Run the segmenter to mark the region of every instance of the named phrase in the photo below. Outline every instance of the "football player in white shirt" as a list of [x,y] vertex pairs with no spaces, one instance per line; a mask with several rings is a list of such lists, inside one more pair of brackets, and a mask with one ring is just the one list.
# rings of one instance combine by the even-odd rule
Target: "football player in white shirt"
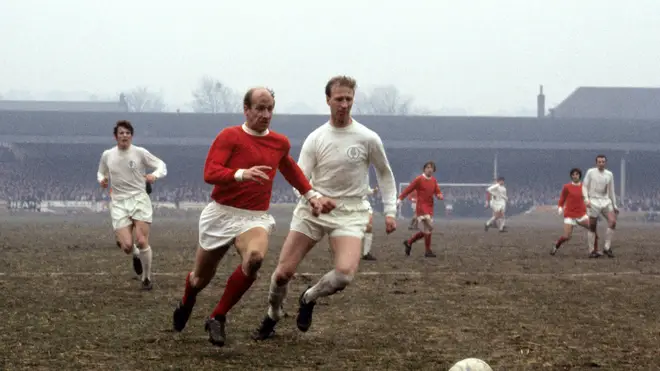
[[294,212],[289,233],[281,250],[278,264],[271,278],[268,301],[269,305],[268,312],[252,337],[256,340],[262,340],[271,336],[277,323],[283,316],[282,304],[287,292],[287,285],[294,275],[299,264],[310,250],[327,234],[334,259],[334,269],[325,274],[315,285],[305,290],[299,298],[297,328],[304,333],[311,327],[313,311],[317,299],[342,291],[350,284],[357,271],[362,255],[362,240],[369,222],[370,204],[365,198],[370,192],[368,178],[369,166],[374,165],[384,207],[386,234],[396,230],[396,209],[397,190],[394,176],[379,135],[353,119],[351,113],[356,86],[355,80],[345,76],[338,76],[329,80],[325,87],[326,101],[330,108],[331,116],[328,122],[315,130],[307,137],[302,146],[299,164],[305,175],[309,177],[316,191],[336,201],[336,208],[331,212],[314,218],[306,207],[304,199],[300,201]]
[[616,225],[618,211],[616,196],[614,188],[614,180],[613,173],[606,169],[607,159],[605,155],[600,154],[596,158],[596,167],[590,168],[586,173],[583,180],[583,192],[587,208],[587,213],[590,219],[590,227],[587,233],[590,255],[590,257],[595,258],[602,255],[598,250],[598,239],[596,234],[598,217],[602,215],[607,219],[608,225],[605,235],[605,239],[603,251],[608,257],[613,258],[614,255],[611,249],[611,243]]
[[[165,163],[145,149],[131,144],[134,131],[132,124],[128,121],[122,120],[117,122],[114,129],[114,135],[117,142],[116,146],[103,152],[97,173],[97,179],[102,188],[107,188],[110,184],[111,192],[110,213],[114,230],[121,249],[127,254],[133,254],[138,256],[142,270],[142,288],[146,290],[152,290],[151,270],[152,256],[152,250],[149,244],[150,225],[152,221],[153,210],[150,198],[145,187],[145,182],[152,183],[168,174]],[[156,169],[150,174],[145,174],[146,168]],[[133,243],[133,230],[136,236],[136,244]]]
[[506,203],[508,200],[504,177],[497,177],[496,183],[487,188],[487,191],[491,202],[485,206],[492,208],[492,217],[486,222],[485,227],[486,232],[495,222],[500,232],[506,232],[505,225],[505,219]]

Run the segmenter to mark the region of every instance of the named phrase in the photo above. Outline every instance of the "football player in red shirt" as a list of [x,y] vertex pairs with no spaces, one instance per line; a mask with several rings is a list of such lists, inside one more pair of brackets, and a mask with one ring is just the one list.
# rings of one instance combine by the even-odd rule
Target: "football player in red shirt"
[[199,223],[199,242],[194,269],[187,275],[184,295],[173,315],[173,326],[175,331],[183,331],[194,306],[197,294],[208,284],[215,274],[218,263],[230,247],[234,246],[241,257],[241,263],[229,277],[222,297],[204,325],[211,343],[222,347],[226,341],[225,326],[227,313],[235,305],[254,282],[268,248],[269,235],[275,224],[274,218],[268,214],[274,178],[278,169],[289,183],[307,199],[315,215],[332,211],[335,202],[312,190],[310,183],[289,153],[291,145],[287,137],[269,129],[275,103],[272,91],[264,88],[252,88],[244,96],[244,113],[247,121],[242,125],[225,128],[218,134],[209,150],[204,168],[204,181],[214,186],[211,195],[212,200],[201,213]]
[[552,247],[550,254],[555,255],[558,249],[567,241],[571,239],[574,226],[579,226],[588,229],[590,225],[585,203],[586,199],[584,194],[581,180],[582,176],[582,171],[578,168],[574,168],[570,170],[571,182],[563,186],[558,204],[558,214],[564,216],[564,230],[563,234]]
[[409,257],[412,248],[412,244],[418,240],[424,237],[425,247],[425,257],[436,257],[431,248],[431,235],[433,228],[434,196],[443,201],[443,197],[437,181],[433,174],[436,170],[436,165],[432,160],[423,165],[423,174],[415,178],[403,191],[399,196],[397,204],[400,204],[411,192],[416,191],[417,197],[415,216],[418,221],[420,231],[415,234],[409,239],[404,241],[405,253]]

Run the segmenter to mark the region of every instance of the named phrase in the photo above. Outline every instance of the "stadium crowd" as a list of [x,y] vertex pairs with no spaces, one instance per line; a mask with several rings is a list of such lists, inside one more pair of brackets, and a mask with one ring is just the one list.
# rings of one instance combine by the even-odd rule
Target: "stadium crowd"
[[[95,179],[101,148],[66,150],[62,146],[56,153],[40,151],[36,156],[33,151],[21,154],[6,148],[0,148],[0,199],[7,200],[33,199],[51,200],[99,201],[108,199],[108,194],[97,185]],[[168,176],[154,186],[152,197],[153,201],[170,202],[208,202],[211,186],[203,182],[201,171],[206,149],[199,148],[192,156],[186,156],[171,150],[153,149],[152,152],[166,161],[169,171]],[[567,176],[555,175],[540,176],[530,169],[513,166],[506,170],[509,205],[554,204],[558,201],[560,186],[567,181]],[[628,173],[629,182],[623,207],[634,210],[660,210],[660,190],[654,185],[659,183],[650,178],[655,174],[641,173],[634,176]],[[446,204],[464,203],[482,206],[486,200],[485,187],[443,187]],[[487,176],[472,179],[463,174],[466,164],[456,165],[439,163],[437,177],[441,183],[458,182],[488,182]],[[408,182],[420,172],[409,165],[423,160],[395,154],[390,158],[398,183]],[[290,203],[296,200],[291,188],[278,173],[272,199],[272,203]],[[380,195],[371,199],[376,209],[380,209]],[[376,186],[376,177],[372,176],[371,185]],[[565,169],[563,165],[556,173],[563,174]],[[489,174],[487,168],[480,173]],[[540,174],[550,174],[545,170]]]

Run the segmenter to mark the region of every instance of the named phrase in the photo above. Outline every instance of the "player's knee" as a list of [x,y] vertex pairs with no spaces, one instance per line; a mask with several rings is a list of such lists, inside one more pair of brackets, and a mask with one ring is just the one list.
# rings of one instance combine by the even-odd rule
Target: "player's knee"
[[210,277],[204,277],[196,275],[192,275],[190,278],[190,283],[191,287],[195,288],[200,290],[204,288],[210,283],[211,279]]
[[277,286],[281,286],[285,285],[289,282],[290,282],[293,277],[295,273],[293,270],[289,270],[283,269],[278,268],[274,273],[272,279],[276,282]]
[[346,270],[336,269],[333,276],[332,285],[336,291],[340,291],[347,287],[351,283],[353,279],[354,275],[353,273]]
[[255,275],[260,269],[262,265],[264,257],[263,253],[259,251],[251,251],[248,255],[245,264],[246,272],[251,275]]
[[136,238],[136,243],[138,247],[138,248],[143,249],[149,246],[148,239],[146,236],[142,235],[137,235]]
[[128,254],[132,253],[133,248],[133,244],[129,242],[125,241],[118,241],[117,243],[124,253]]

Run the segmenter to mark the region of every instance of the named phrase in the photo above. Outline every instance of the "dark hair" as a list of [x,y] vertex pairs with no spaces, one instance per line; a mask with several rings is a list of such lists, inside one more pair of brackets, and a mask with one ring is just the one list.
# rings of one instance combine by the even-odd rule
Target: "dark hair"
[[597,159],[602,158],[606,160],[607,162],[607,158],[604,154],[600,154],[596,156],[596,160],[599,160]]
[[577,168],[572,168],[570,171],[569,176],[570,174],[571,178],[574,173],[578,173],[580,178],[582,178],[582,173],[581,169]]
[[118,133],[118,130],[120,127],[125,129],[129,131],[133,136],[134,132],[134,129],[130,121],[126,120],[118,120],[113,130],[114,136],[116,137]]
[[263,89],[267,90],[270,94],[274,101],[275,97],[275,94],[273,90],[269,88],[257,87],[253,87],[255,88],[250,88],[245,94],[243,100],[243,105],[248,107],[249,108],[253,107],[252,106],[252,101],[253,95],[256,90]]
[[505,181],[505,178],[501,176],[497,178],[497,181]]
[[436,166],[434,162],[433,161],[429,161],[425,163],[423,167],[423,171],[427,166],[431,165],[433,168],[434,173],[436,170]]
[[340,75],[331,78],[327,83],[325,87],[325,94],[328,99],[331,95],[331,91],[332,87],[336,85],[342,87],[347,87],[355,92],[357,85],[356,80],[350,77],[344,75]]

